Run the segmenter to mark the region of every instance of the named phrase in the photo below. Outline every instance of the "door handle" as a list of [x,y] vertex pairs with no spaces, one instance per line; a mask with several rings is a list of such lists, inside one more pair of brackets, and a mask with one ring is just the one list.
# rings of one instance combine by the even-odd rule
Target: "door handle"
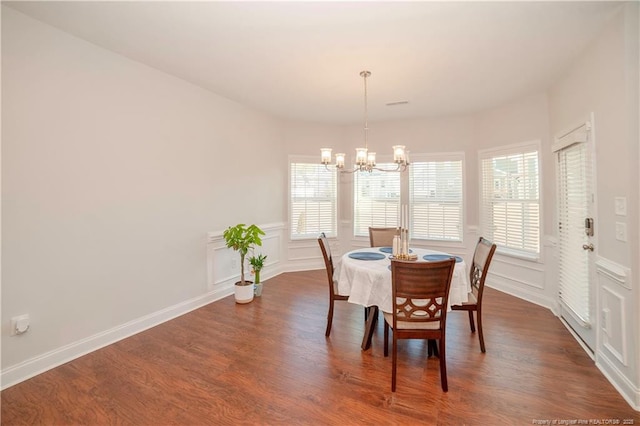
[[592,243],[588,244],[585,244],[581,247],[585,250],[588,250],[593,252],[594,251],[594,247]]

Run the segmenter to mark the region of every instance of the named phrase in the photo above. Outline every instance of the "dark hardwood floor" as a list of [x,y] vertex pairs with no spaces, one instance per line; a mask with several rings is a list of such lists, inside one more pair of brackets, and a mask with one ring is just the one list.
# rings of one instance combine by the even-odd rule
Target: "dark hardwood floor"
[[441,391],[437,358],[427,359],[426,341],[400,341],[397,393],[391,394],[391,359],[383,357],[382,325],[380,320],[370,350],[363,352],[360,347],[364,325],[362,306],[337,301],[331,337],[325,338],[327,303],[326,276],[324,270],[283,274],[264,283],[263,295],[249,305],[236,305],[232,296],[75,360],[1,392],[1,424],[89,425],[114,424],[134,425],[305,424],[400,424],[451,425],[534,424],[538,420],[608,420],[640,424],[640,414],[632,409],[604,377],[552,312],[491,289],[486,289],[484,326],[487,352],[482,355],[476,335],[470,333],[466,312],[448,313],[447,342],[448,394]]

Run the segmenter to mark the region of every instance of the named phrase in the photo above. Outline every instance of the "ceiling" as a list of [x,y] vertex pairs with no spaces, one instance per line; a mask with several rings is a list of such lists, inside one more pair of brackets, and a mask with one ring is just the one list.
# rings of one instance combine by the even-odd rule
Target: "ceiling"
[[[621,4],[615,1],[503,2],[326,2],[230,2],[112,2],[72,1],[68,2],[2,2],[15,9],[95,44],[195,84],[230,99],[282,118],[326,123],[347,124],[362,122],[364,111],[362,69],[373,73],[367,81],[369,120],[374,121],[461,114],[487,109],[547,88],[596,37]],[[399,101],[409,102],[391,107],[386,104]]]

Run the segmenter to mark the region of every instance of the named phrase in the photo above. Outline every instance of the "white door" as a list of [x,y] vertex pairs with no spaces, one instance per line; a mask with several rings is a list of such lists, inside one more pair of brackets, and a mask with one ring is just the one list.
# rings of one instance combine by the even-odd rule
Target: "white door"
[[560,315],[575,332],[593,354],[595,348],[597,321],[595,313],[595,276],[594,272],[595,256],[595,199],[593,179],[595,167],[592,163],[593,141],[592,121],[585,123],[556,139],[553,148],[556,154],[558,183],[558,201],[557,206],[558,228],[559,295]]

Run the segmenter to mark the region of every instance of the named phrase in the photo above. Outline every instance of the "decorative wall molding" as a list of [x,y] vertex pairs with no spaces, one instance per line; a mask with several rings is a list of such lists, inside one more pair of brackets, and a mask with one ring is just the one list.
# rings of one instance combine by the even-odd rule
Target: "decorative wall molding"
[[[274,232],[282,231],[285,227],[285,223],[281,222],[276,223],[272,223],[264,225],[257,225],[267,234],[265,238],[271,233],[276,233]],[[224,230],[219,231],[211,231],[207,233],[208,239],[208,243],[222,242],[224,245],[224,241],[223,234]]]
[[524,289],[531,287],[540,290],[545,290],[545,283],[544,279],[545,273],[544,269],[540,263],[525,261],[498,254],[495,254],[489,271],[489,275],[511,283],[516,283]]
[[628,268],[602,257],[598,257],[595,264],[597,273],[607,277],[611,281],[627,289],[631,290],[630,275],[632,271]]
[[629,380],[633,366],[634,340],[634,327],[628,324],[629,313],[633,306],[633,296],[630,269],[608,259],[598,256],[595,263],[597,275],[598,295],[598,313],[601,319],[599,326],[600,336],[596,358],[596,365],[624,398],[635,410],[640,410],[640,388]]
[[[207,281],[209,291],[216,291],[233,292],[233,286],[240,278],[239,256],[237,252],[227,248],[223,235],[223,231],[216,231],[207,233]],[[267,259],[262,274],[262,281],[281,273],[283,269],[282,263],[285,225],[284,223],[273,223],[264,225],[257,225],[266,233],[262,238],[262,246],[256,248],[256,252],[267,255]],[[245,271],[250,271],[247,258],[246,260]]]
[[516,281],[511,279],[508,277],[498,276],[491,272],[488,273],[486,284],[487,286],[521,299],[549,309],[556,315],[558,311],[557,305],[557,301],[538,291],[531,289],[525,289],[515,283]]
[[602,319],[601,323],[602,335],[602,344],[623,366],[628,366],[628,338],[625,317],[625,297],[605,285],[602,286],[601,305]]

